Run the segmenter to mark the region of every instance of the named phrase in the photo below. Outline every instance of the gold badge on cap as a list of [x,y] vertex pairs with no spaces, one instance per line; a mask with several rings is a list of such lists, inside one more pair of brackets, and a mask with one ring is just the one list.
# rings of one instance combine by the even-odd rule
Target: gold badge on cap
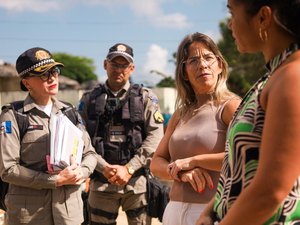
[[127,46],[122,45],[118,45],[117,47],[117,51],[124,51],[125,52],[127,48],[125,47]]
[[50,58],[50,57],[49,53],[43,50],[38,50],[35,54],[35,56],[37,60],[41,60]]
[[158,123],[163,123],[164,121],[164,119],[161,113],[159,113],[161,112],[157,110],[154,114],[154,120]]

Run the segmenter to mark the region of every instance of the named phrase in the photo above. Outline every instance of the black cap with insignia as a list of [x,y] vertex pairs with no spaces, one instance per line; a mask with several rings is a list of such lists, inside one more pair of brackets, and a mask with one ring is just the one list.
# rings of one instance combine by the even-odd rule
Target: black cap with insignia
[[[27,77],[25,76],[29,74],[32,76],[40,76],[42,75],[52,68],[56,66],[64,67],[62,66],[65,66],[61,63],[55,61],[52,57],[51,53],[47,50],[43,48],[38,47],[34,47],[34,48],[29,49],[24,52],[20,55],[16,61],[16,69],[20,77],[22,78]],[[21,88],[23,91],[27,91],[27,89],[23,84],[21,81]]]
[[129,62],[132,63],[134,61],[133,54],[133,49],[129,46],[125,44],[121,43],[118,43],[116,44],[110,48],[106,58],[110,60],[114,59],[116,57],[120,56],[124,58]]

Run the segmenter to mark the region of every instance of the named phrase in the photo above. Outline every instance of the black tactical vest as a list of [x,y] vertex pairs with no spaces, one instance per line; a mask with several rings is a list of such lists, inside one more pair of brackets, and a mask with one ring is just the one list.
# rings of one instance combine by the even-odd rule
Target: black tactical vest
[[[108,163],[112,164],[125,165],[134,155],[137,149],[141,146],[144,139],[145,139],[144,120],[144,102],[142,93],[142,89],[139,85],[135,84],[131,85],[125,96],[122,100],[111,95],[106,89],[104,85],[100,85],[90,93],[90,103],[87,105],[88,109],[88,118],[86,126],[89,134],[92,139],[93,146],[95,147],[97,153],[101,155]],[[112,141],[111,137],[113,132],[122,134],[125,141],[120,142]],[[120,126],[125,129],[121,131],[112,131],[112,127]]]

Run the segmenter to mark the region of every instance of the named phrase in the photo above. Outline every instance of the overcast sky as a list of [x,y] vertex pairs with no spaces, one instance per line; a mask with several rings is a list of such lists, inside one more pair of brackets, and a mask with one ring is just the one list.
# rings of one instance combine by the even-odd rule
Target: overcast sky
[[0,58],[6,62],[15,64],[16,58],[27,49],[36,46],[43,47],[52,52],[63,52],[74,55],[87,57],[93,59],[97,68],[96,72],[100,81],[104,81],[107,75],[103,69],[103,61],[110,47],[116,43],[121,42],[128,44],[133,47],[136,66],[136,70],[133,76],[133,81],[147,85],[156,85],[163,77],[149,71],[156,70],[168,75],[174,75],[174,64],[170,61],[180,42],[187,33],[200,32],[210,35],[216,41],[220,38],[219,27],[219,22],[227,17],[226,0],[0,0]]

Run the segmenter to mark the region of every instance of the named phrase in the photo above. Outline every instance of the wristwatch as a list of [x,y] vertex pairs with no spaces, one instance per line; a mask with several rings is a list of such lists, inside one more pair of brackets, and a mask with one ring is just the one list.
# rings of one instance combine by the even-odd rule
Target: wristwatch
[[133,175],[135,171],[131,165],[126,165],[128,164],[125,165],[127,169],[129,174],[132,175]]

